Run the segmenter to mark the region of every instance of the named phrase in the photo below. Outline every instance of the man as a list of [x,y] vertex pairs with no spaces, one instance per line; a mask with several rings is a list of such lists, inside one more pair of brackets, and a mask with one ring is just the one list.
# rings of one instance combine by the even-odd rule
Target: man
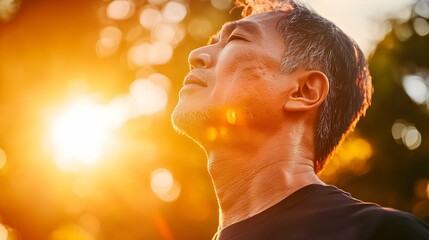
[[263,3],[253,2],[244,8],[244,19],[228,23],[212,39],[210,44],[192,51],[189,56],[191,70],[185,79],[178,103],[172,115],[172,121],[176,129],[192,138],[205,150],[208,158],[208,168],[218,200],[220,214],[218,234],[215,238],[223,240],[304,239],[429,239],[429,229],[427,225],[410,214],[383,208],[351,198],[348,194],[321,181],[316,174],[346,134],[351,130],[370,104],[372,91],[372,86],[365,59],[359,47],[336,26],[305,7],[293,2],[267,1]]

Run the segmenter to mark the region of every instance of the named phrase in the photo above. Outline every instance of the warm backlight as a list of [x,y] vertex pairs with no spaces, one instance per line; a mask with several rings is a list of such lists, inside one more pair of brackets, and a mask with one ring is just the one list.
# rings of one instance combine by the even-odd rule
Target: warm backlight
[[109,139],[113,124],[108,116],[108,112],[104,106],[98,105],[91,100],[87,99],[75,102],[67,109],[58,115],[54,120],[51,131],[50,138],[51,145],[58,165],[62,170],[68,171],[72,171],[84,166],[92,165],[98,161],[101,157],[104,149]]

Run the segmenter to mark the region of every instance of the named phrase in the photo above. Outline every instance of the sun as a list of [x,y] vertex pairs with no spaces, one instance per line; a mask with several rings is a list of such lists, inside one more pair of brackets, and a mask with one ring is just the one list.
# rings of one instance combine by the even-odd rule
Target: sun
[[143,115],[152,115],[161,112],[166,107],[168,100],[167,90],[169,83],[169,79],[161,74],[152,74],[146,79],[138,79],[133,82],[130,87],[130,92],[116,97],[106,104],[99,104],[94,99],[89,96],[82,96],[78,99],[76,99],[53,116],[49,116],[48,151],[53,154],[57,164],[61,170],[68,171],[73,171],[92,166],[98,162],[114,144],[114,133],[122,127],[128,120],[137,118]]
[[112,135],[114,127],[113,119],[109,117],[109,111],[105,106],[101,105],[90,99],[81,99],[74,102],[67,108],[54,117],[50,127],[49,140],[49,145],[56,161],[61,170],[68,171],[73,171],[85,167],[91,166],[98,162],[102,157],[107,147],[109,142],[113,139]]

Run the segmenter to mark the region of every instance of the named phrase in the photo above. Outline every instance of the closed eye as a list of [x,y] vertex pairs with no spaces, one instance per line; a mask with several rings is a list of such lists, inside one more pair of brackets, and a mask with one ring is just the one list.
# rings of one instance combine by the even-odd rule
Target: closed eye
[[241,40],[248,41],[248,40],[238,35],[232,35],[228,38],[227,43],[228,43],[235,40]]

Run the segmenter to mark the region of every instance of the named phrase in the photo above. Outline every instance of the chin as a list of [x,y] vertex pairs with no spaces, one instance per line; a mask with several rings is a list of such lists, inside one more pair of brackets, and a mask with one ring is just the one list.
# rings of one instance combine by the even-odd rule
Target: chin
[[189,137],[199,144],[200,144],[201,140],[206,137],[207,129],[209,125],[210,116],[209,111],[205,109],[197,110],[190,110],[184,109],[179,103],[173,111],[171,117],[171,121],[173,126],[176,131]]

